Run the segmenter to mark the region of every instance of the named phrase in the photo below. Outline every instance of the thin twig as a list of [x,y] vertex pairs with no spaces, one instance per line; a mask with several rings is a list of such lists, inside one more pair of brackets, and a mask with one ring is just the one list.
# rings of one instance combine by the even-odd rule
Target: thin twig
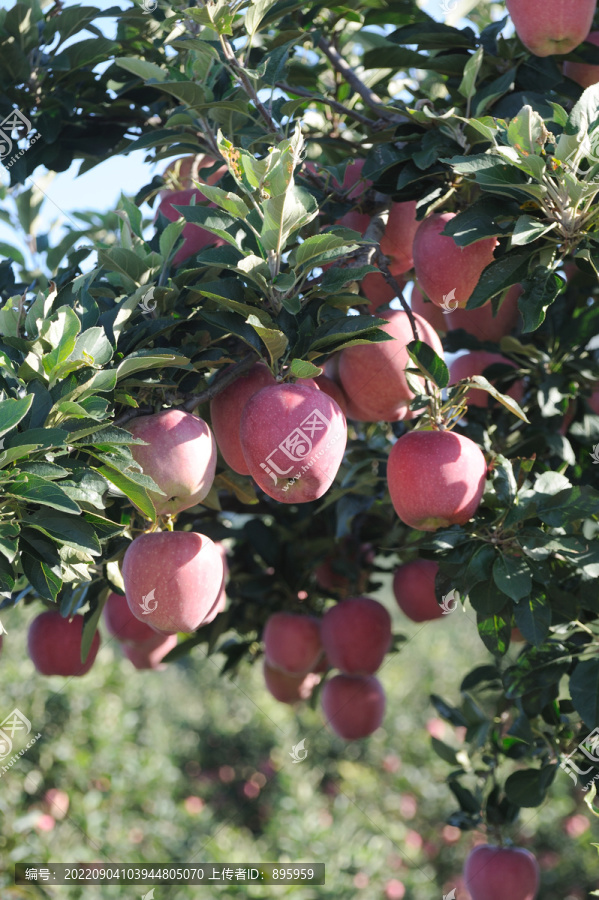
[[395,114],[389,112],[386,108],[383,101],[376,93],[366,86],[356,73],[335,48],[326,38],[320,37],[317,46],[324,54],[353,90],[361,96],[365,104],[372,109],[381,117],[390,121],[404,121],[404,117],[399,117]]
[[237,75],[243,86],[245,91],[250,98],[269,129],[272,133],[276,134],[281,141],[285,139],[285,135],[280,130],[274,121],[266,108],[259,98],[257,93],[246,71],[244,66],[236,56],[233,48],[227,38],[221,35],[220,40],[226,60],[230,67]]
[[358,112],[347,107],[336,100],[325,96],[317,97],[311,91],[295,86],[288,85],[282,82],[277,82],[275,86],[287,93],[296,94],[300,97],[311,99],[315,102],[320,102],[329,106],[334,110],[343,115],[352,118],[359,123],[371,128],[376,124],[375,120],[367,117]]
[[116,419],[112,424],[119,427],[124,425],[131,420],[142,415],[150,415],[155,412],[153,406],[137,406],[139,407],[129,409]]
[[192,412],[201,404],[211,400],[243,374],[251,368],[257,360],[255,355],[249,354],[216,379],[210,386],[203,391],[190,397],[182,406],[188,412]]

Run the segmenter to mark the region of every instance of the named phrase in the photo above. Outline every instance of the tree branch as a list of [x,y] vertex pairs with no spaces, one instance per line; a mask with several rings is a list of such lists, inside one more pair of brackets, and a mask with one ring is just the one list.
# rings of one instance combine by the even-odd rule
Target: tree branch
[[361,96],[365,104],[372,109],[382,118],[388,121],[404,121],[404,117],[399,117],[387,110],[383,101],[375,92],[368,88],[351,67],[327,39],[322,36],[316,45],[324,54],[349,85]]
[[279,140],[284,140],[285,136],[280,130],[264,105],[260,100],[254,87],[242,63],[236,56],[233,48],[227,38],[221,35],[220,40],[227,62],[232,70],[236,73],[243,86],[245,91],[254,104],[270,131],[278,136]]
[[375,128],[378,123],[376,121],[365,116],[360,113],[345,106],[336,100],[325,96],[319,97],[315,97],[311,91],[295,86],[288,85],[282,82],[278,82],[274,85],[287,93],[294,94],[314,100],[314,102],[319,102],[324,103],[340,114],[352,118],[356,121],[370,128]]
[[214,380],[210,386],[203,391],[188,398],[182,407],[188,412],[192,412],[201,404],[211,400],[243,374],[251,368],[257,360],[256,355],[250,354]]

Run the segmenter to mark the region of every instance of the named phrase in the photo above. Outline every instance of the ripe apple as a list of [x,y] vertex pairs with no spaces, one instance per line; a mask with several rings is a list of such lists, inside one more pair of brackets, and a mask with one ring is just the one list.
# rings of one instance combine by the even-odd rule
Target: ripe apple
[[320,632],[320,622],[314,616],[300,615],[285,612],[277,612],[270,616],[265,626],[263,636],[266,661],[271,668],[279,670],[289,675],[302,676],[314,670],[319,661],[323,651]]
[[219,594],[211,609],[203,621],[202,626],[209,624],[216,618],[216,616],[225,610],[227,601],[226,586],[229,576],[229,569],[227,561],[226,549],[221,542],[215,542],[215,545],[221,557],[223,565],[223,578]]
[[385,696],[382,686],[375,676],[348,675],[342,674],[333,677],[326,682],[322,691],[322,706],[326,720],[335,733],[346,740],[353,740],[365,737],[373,733],[382,724],[385,708]]
[[410,270],[414,266],[413,251],[414,238],[420,224],[416,218],[416,201],[395,202],[391,206],[387,223],[380,245],[381,253],[389,258],[389,267],[393,275],[400,275]]
[[464,868],[464,875],[466,886],[472,896],[472,900],[534,900],[539,889],[540,871],[536,858],[528,850],[521,848],[511,848],[488,845],[479,845],[472,850],[466,860]]
[[373,674],[377,671],[390,647],[392,638],[391,627],[391,618],[385,607],[377,601],[368,597],[357,597],[343,600],[326,612],[321,622],[321,633],[322,645],[330,665],[346,674]]
[[[372,186],[372,181],[362,177],[362,171],[366,160],[360,159],[351,160],[345,170],[341,189],[346,195],[348,199],[356,199]],[[338,181],[333,178],[333,185],[338,191],[340,188]]]
[[[380,314],[380,318],[385,319],[388,324],[381,326],[381,330],[392,336],[395,340],[376,344],[354,346],[342,350],[340,355],[339,374],[343,389],[350,403],[347,414],[352,418],[359,418],[359,414],[370,417],[365,421],[397,421],[405,417],[414,394],[408,386],[404,371],[409,361],[406,347],[414,338],[408,315],[405,311],[388,310]],[[443,347],[435,329],[424,319],[414,314],[419,338],[431,346],[439,356],[443,359]],[[353,415],[354,410],[358,416]]]
[[347,429],[345,417],[336,402],[324,392],[305,385],[283,383],[264,388],[251,397],[246,405],[241,418],[240,438],[246,462],[253,478],[268,496],[285,503],[302,503],[318,499],[329,489],[342,461],[347,439]]
[[[182,231],[183,244],[173,258],[173,265],[177,266],[209,245],[222,246],[226,241],[192,222],[187,222]],[[183,215],[175,206],[186,207],[191,206],[192,199],[195,198],[195,205],[205,204],[207,198],[196,188],[169,192],[160,203],[157,212],[164,215],[169,222],[175,222]],[[215,203],[208,203],[209,207],[216,208]]]
[[30,625],[28,635],[28,649],[29,655],[37,671],[44,675],[82,676],[90,670],[95,660],[100,644],[100,635],[96,630],[85,662],[81,663],[81,647],[83,628],[83,616],[76,615],[70,620],[62,617],[57,610],[48,610],[36,617]]
[[265,660],[263,664],[263,672],[266,686],[268,690],[275,699],[283,703],[292,704],[309,699],[315,686],[319,683],[320,677],[312,672],[302,675],[291,675],[271,667]]
[[147,445],[131,445],[131,452],[135,460],[142,468],[144,473],[153,479],[166,496],[149,491],[158,515],[175,515],[198,504],[210,492],[215,476],[217,449],[213,434],[204,420],[179,408],[172,408],[153,415],[137,417],[128,424],[128,429],[135,437],[145,441]]
[[250,471],[245,460],[240,438],[240,424],[243,411],[249,399],[262,388],[276,384],[275,379],[270,370],[264,363],[258,362],[245,374],[241,376],[225,388],[212,399],[210,405],[211,422],[219,450],[228,466],[238,474],[249,475]]
[[[595,84],[599,83],[599,65],[566,61],[563,67],[563,74],[571,79],[575,81],[585,89]],[[599,47],[599,31],[592,31],[586,36],[585,41],[593,44]]]
[[465,306],[476,286],[485,267],[493,261],[495,248],[499,242],[493,237],[483,239],[466,247],[459,247],[451,236],[443,236],[441,233],[449,222],[455,217],[454,213],[432,214],[421,222],[416,232],[413,245],[414,266],[419,285],[432,302],[441,307]]
[[439,332],[445,332],[449,329],[448,316],[436,305],[426,299],[418,287],[414,285],[412,291],[410,304],[413,311],[428,322]]
[[103,611],[106,627],[110,635],[120,642],[142,642],[156,637],[156,632],[145,622],[140,621],[131,613],[125,596],[111,592],[106,601]]
[[[496,364],[502,364],[513,368],[517,368],[515,363],[499,354],[482,351],[472,351],[454,359],[449,368],[451,385],[463,379],[478,375],[482,375],[487,368]],[[488,393],[482,390],[469,389],[466,399],[468,405],[483,408],[487,408],[494,401]],[[524,385],[519,379],[505,392],[519,404],[524,394]],[[490,383],[495,384],[495,379]]]
[[122,572],[128,605],[134,616],[159,631],[167,633],[195,631],[211,610],[221,590],[224,569],[220,553],[208,536],[194,532],[175,531],[146,533],[134,539],[127,549],[122,564]]
[[518,299],[522,292],[522,286],[514,285],[508,291],[495,317],[493,315],[493,309],[491,301],[476,309],[457,309],[451,312],[445,317],[448,323],[446,327],[452,330],[461,329],[475,336],[481,341],[492,341],[498,343],[502,337],[512,332],[519,319]]
[[484,489],[487,466],[484,456],[478,446],[467,437],[448,431],[413,431],[400,437],[391,450],[387,468],[387,478],[392,502],[398,516],[406,524],[421,531],[432,531],[455,524],[463,525],[474,515],[480,503]]
[[[361,291],[369,302],[369,312],[374,313],[378,307],[386,304],[395,298],[396,292],[386,281],[383,275],[379,273],[373,272],[368,274],[361,280]],[[336,223],[364,234],[370,224],[371,216],[360,212],[356,210],[352,210],[339,219]],[[397,265],[392,261],[389,265],[389,270],[396,278],[401,288],[405,284],[404,280],[400,276],[405,271],[402,260]]]
[[437,600],[435,585],[435,581],[438,570],[438,564],[433,561],[419,558],[402,565],[396,570],[393,580],[393,591],[398,605],[404,614],[414,622],[430,621],[441,617],[444,613]]
[[177,634],[167,635],[155,633],[152,638],[142,642],[122,644],[123,653],[136,669],[143,670],[147,669],[164,670],[167,666],[161,663],[162,659],[177,645]]
[[533,55],[540,57],[569,53],[584,41],[591,28],[597,0],[522,0],[506,0],[506,6],[520,40]]
[[347,400],[342,389],[334,380],[323,373],[319,376],[313,379],[315,387],[324,392],[335,401],[345,416],[347,409]]

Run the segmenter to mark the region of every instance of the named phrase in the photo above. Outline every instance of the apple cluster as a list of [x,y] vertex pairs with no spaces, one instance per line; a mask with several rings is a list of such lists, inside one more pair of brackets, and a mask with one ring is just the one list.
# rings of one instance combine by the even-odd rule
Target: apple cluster
[[315,617],[282,612],[273,614],[267,621],[264,631],[264,676],[267,689],[280,702],[292,704],[308,699],[319,682],[321,673],[336,669],[339,673],[327,679],[321,693],[322,708],[328,725],[339,736],[349,741],[369,736],[382,724],[385,708],[385,695],[382,687],[375,675],[391,645],[391,618],[384,606],[372,598],[361,596],[343,600],[328,610],[320,621]]

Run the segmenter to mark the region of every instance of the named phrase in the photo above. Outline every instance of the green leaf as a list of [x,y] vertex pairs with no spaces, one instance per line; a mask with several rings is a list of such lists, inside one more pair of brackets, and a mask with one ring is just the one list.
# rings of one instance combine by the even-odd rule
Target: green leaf
[[530,569],[524,559],[499,555],[493,565],[493,578],[496,585],[502,592],[516,603],[529,595],[532,587],[532,578]]
[[56,567],[52,567],[47,563],[36,556],[27,552],[23,552],[21,556],[21,562],[24,574],[29,583],[40,596],[51,601],[55,602],[62,585],[62,581]]
[[33,393],[27,396],[19,399],[8,399],[0,401],[0,437],[14,428],[27,414],[33,402],[34,398]]
[[252,3],[245,15],[245,27],[249,36],[252,37],[259,31],[260,24],[268,12],[279,0],[252,0]]
[[140,351],[131,354],[118,366],[117,375],[117,379],[120,380],[136,372],[156,368],[160,368],[173,366],[179,368],[190,368],[190,361],[185,357],[177,354],[173,352],[169,353],[159,354],[152,350]]
[[304,378],[315,378],[323,372],[323,369],[307,361],[298,359],[293,359],[290,364],[290,370],[293,376],[301,379]]
[[31,503],[52,507],[53,509],[71,513],[80,513],[80,507],[72,500],[68,496],[59,485],[33,474],[24,474],[5,487],[6,494]]
[[555,223],[548,225],[528,215],[521,215],[518,219],[511,237],[511,246],[522,246],[533,242],[556,227]]
[[261,232],[261,241],[266,252],[272,251],[279,255],[284,249],[291,234],[298,230],[317,216],[319,211],[316,200],[307,190],[291,183],[285,193],[267,200],[263,205],[264,219]]
[[265,327],[261,322],[257,315],[253,314],[247,318],[246,323],[252,327],[260,337],[267,349],[273,366],[280,359],[288,345],[288,340],[285,334],[279,330]]
[[441,389],[447,387],[449,380],[449,370],[445,363],[430,346],[422,341],[411,341],[406,348],[410,358],[424,375],[428,379]]
[[152,501],[145,488],[126,474],[108,465],[104,465],[94,469],[108,481],[124,493],[142,512],[145,515],[154,522],[156,521],[156,510]]
[[469,100],[474,96],[476,80],[478,76],[483,60],[484,50],[481,45],[472,56],[468,60],[464,68],[464,73],[461,84],[458,89],[460,94]]
[[342,237],[333,233],[325,233],[312,236],[308,238],[296,249],[295,254],[296,266],[305,266],[317,257],[326,252],[346,246],[349,243]]
[[530,643],[536,646],[543,644],[548,635],[552,619],[551,606],[543,596],[533,596],[521,600],[514,608],[515,622],[525,639]]
[[103,608],[105,601],[96,603],[98,604],[84,615],[84,620],[81,643],[81,652],[80,659],[82,664],[85,663],[89,654]]
[[554,765],[547,765],[540,769],[525,769],[514,773],[508,777],[505,783],[505,791],[509,801],[522,808],[530,808],[539,806],[543,803],[548,789],[554,779],[558,767]]
[[507,132],[508,142],[523,156],[540,155],[544,147],[548,134],[543,118],[529,105],[525,105],[510,121]]
[[365,265],[352,268],[330,267],[324,274],[319,285],[319,289],[322,293],[329,294],[339,293],[347,284],[354,282],[360,283],[368,273],[380,271],[375,267],[370,265]]
[[219,187],[206,184],[202,184],[202,192],[208,199],[227,212],[234,216],[242,219],[246,218],[250,211],[246,203],[241,197],[234,193],[229,191],[225,191]]
[[563,286],[562,280],[551,270],[544,266],[537,266],[529,277],[523,280],[523,292],[518,299],[518,306],[524,320],[523,333],[529,333],[536,330],[544,321],[547,309],[557,298]]
[[114,59],[114,63],[125,70],[139,77],[146,82],[151,81],[164,82],[168,76],[168,72],[153,63],[137,57],[121,57]]
[[599,659],[595,658],[579,662],[576,666],[570,680],[570,693],[574,707],[585,723],[591,730],[599,725]]
[[513,285],[521,283],[527,278],[530,256],[529,252],[518,251],[509,253],[493,262],[485,268],[474,291],[468,301],[466,309],[475,309],[483,305],[493,297],[506,290]]
[[511,624],[510,617],[505,609],[503,612],[487,616],[477,612],[477,621],[479,636],[489,651],[497,656],[502,656],[508,651],[511,628]]
[[456,750],[442,741],[434,737],[431,737],[431,744],[433,749],[438,756],[446,762],[454,766],[458,765],[457,754]]
[[468,379],[475,389],[481,389],[487,392],[511,412],[524,422],[529,423],[529,421],[517,402],[507,395],[502,393],[483,376],[472,376]]
[[93,527],[80,516],[71,516],[52,511],[44,513],[43,517],[27,516],[23,518],[23,524],[40,531],[55,541],[86,553],[97,556],[101,554],[101,547]]
[[498,499],[502,506],[511,506],[515,499],[517,492],[517,483],[514,476],[511,462],[502,455],[495,456],[493,464],[493,483]]
[[15,523],[2,523],[0,526],[0,553],[7,559],[9,563],[13,563],[18,551],[18,538],[20,530],[19,526]]

